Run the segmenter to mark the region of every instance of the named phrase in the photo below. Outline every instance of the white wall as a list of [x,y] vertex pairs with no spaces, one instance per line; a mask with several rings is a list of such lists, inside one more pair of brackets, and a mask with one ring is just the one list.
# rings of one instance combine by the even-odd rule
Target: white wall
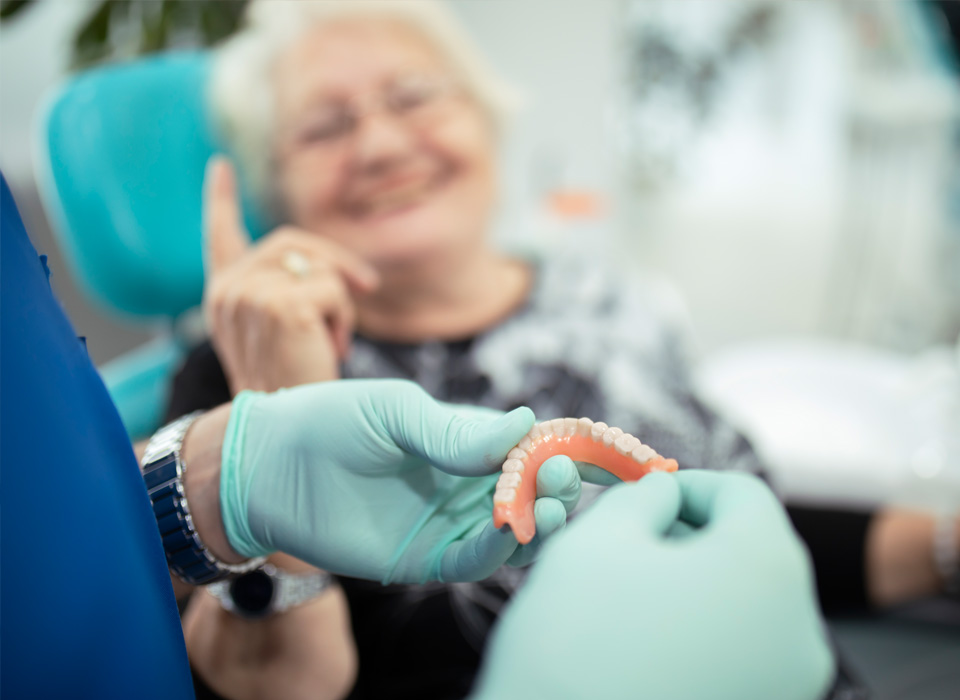
[[68,64],[70,38],[76,25],[87,13],[92,5],[91,0],[45,0],[27,8],[0,27],[0,165],[9,181],[23,187],[32,176],[31,136],[34,115],[46,92],[61,79]]
[[139,345],[151,337],[153,329],[131,326],[117,320],[94,307],[79,293],[55,242],[36,190],[33,177],[33,156],[34,118],[46,95],[64,76],[68,65],[70,42],[74,29],[94,4],[89,0],[42,0],[0,27],[0,167],[8,181],[32,241],[38,252],[48,254],[52,286],[78,333],[88,338],[87,348],[95,362],[101,363]]
[[504,201],[507,214],[503,236],[530,236],[530,231],[521,231],[532,198],[539,196],[544,186],[568,185],[611,193],[615,185],[614,156],[606,128],[612,108],[619,67],[617,31],[623,10],[622,0],[576,0],[562,2],[547,0],[453,0],[451,4],[498,72],[523,92],[525,105],[519,111],[509,133],[504,154]]

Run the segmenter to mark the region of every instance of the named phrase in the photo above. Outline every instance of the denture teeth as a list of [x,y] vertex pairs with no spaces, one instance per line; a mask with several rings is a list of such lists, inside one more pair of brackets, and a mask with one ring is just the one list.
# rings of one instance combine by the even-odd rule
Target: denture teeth
[[524,473],[524,462],[519,459],[512,459],[514,458],[505,460],[501,470],[505,473]]
[[528,458],[528,452],[522,449],[515,447],[508,452],[507,457],[508,460],[522,460]]
[[535,423],[530,430],[527,435],[533,442],[542,436],[542,432],[540,428],[540,424]]
[[528,436],[524,436],[517,444],[516,448],[529,452],[532,446],[532,439]]
[[500,475],[496,487],[498,489],[511,488],[515,488],[519,486],[522,478],[520,473],[514,472],[505,472]]
[[554,434],[553,432],[552,421],[545,421],[538,424],[538,426],[543,436],[550,436]]
[[577,432],[578,422],[576,418],[567,417],[569,418],[564,418],[564,436],[574,436]]
[[494,503],[506,503],[514,501],[517,495],[517,490],[512,488],[498,488],[495,492],[493,497]]
[[590,418],[582,417],[577,422],[577,434],[583,437],[590,437],[592,427],[594,424]]
[[565,418],[557,418],[550,421],[553,434],[559,437],[563,437],[565,433]]
[[642,464],[657,456],[657,453],[649,446],[641,443],[641,444],[633,449],[630,455],[632,459]]
[[612,427],[604,431],[602,438],[603,445],[606,447],[610,447],[613,445],[617,438],[624,434],[622,429],[616,427]]
[[635,448],[640,444],[641,444],[639,439],[632,435],[625,433],[615,440],[614,445],[615,448],[618,453],[625,456],[630,455]]
[[591,438],[595,441],[601,441],[604,433],[609,427],[606,423],[602,422],[595,422],[591,428]]

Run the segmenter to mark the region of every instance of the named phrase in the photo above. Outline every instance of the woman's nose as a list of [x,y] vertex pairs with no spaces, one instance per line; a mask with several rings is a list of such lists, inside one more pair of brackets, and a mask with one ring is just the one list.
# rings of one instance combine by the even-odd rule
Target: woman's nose
[[376,110],[364,116],[357,125],[353,138],[353,154],[356,165],[363,169],[378,169],[409,154],[413,145],[412,133],[400,119],[386,110]]

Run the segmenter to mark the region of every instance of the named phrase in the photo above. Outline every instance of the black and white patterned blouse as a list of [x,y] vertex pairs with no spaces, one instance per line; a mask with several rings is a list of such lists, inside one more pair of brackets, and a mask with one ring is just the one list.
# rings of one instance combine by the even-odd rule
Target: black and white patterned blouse
[[357,338],[342,376],[352,378],[393,377],[413,380],[439,401],[474,404],[506,410],[522,405],[531,406],[539,420],[568,416],[601,420],[633,434],[665,456],[675,458],[685,468],[761,470],[755,454],[743,437],[696,398],[691,388],[686,328],[669,295],[657,284],[646,285],[615,274],[602,264],[585,264],[583,259],[555,257],[536,264],[536,283],[526,304],[505,322],[477,336],[457,342],[427,342],[414,345],[393,344]]
[[[479,335],[461,340],[398,344],[355,337],[351,355],[340,371],[343,378],[403,378],[416,382],[436,399],[508,410],[524,404],[532,408],[539,420],[568,416],[601,420],[633,434],[665,456],[677,459],[682,467],[761,472],[761,465],[746,439],[695,397],[691,381],[686,327],[680,305],[656,282],[612,273],[609,267],[581,258],[558,256],[534,263],[535,283],[526,304],[504,322]],[[491,580],[477,584],[390,585],[343,579],[360,659],[359,680],[350,698],[458,698],[467,696],[480,663],[483,646],[495,617],[524,574],[503,566]],[[795,523],[806,517],[808,534],[823,541],[816,546],[807,538],[819,567],[818,550],[826,553],[830,578],[827,588],[845,603],[863,601],[862,551],[867,515],[822,512],[790,510]],[[175,380],[167,418],[222,404],[231,396],[216,354],[208,342],[193,351]],[[600,488],[586,486],[581,507],[593,500]]]

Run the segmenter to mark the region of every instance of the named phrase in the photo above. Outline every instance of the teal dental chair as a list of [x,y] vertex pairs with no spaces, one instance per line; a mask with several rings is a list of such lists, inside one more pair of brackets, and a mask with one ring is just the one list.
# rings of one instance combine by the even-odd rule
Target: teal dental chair
[[[218,146],[206,105],[205,88],[211,63],[207,52],[162,54],[145,60],[95,69],[72,78],[53,94],[39,120],[37,158],[38,186],[57,239],[81,288],[97,305],[129,322],[161,324],[167,329],[159,338],[99,368],[131,438],[149,436],[159,425],[166,405],[168,385],[189,347],[185,319],[199,317],[194,310],[202,298],[201,190],[205,163]],[[251,231],[259,231],[253,214],[246,217]]]

